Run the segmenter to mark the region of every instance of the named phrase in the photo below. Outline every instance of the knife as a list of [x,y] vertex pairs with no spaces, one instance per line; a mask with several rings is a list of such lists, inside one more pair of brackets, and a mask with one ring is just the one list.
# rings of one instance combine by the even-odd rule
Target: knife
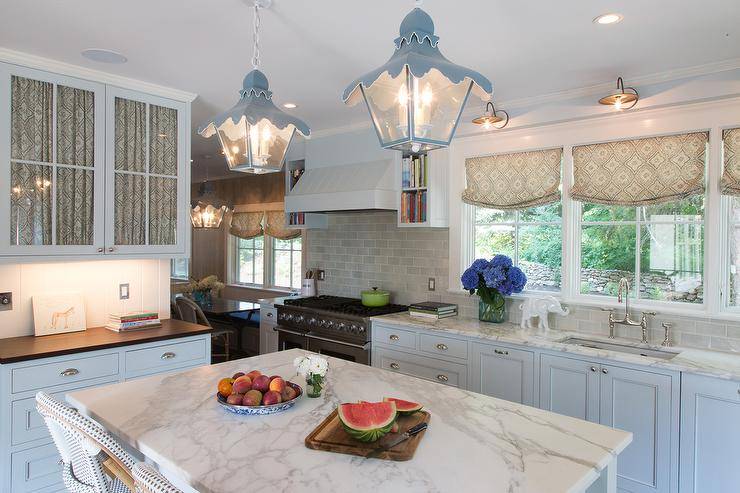
[[417,434],[427,429],[428,425],[425,421],[410,428],[405,432],[390,442],[384,445],[371,450],[365,457],[368,458],[374,458],[378,456]]

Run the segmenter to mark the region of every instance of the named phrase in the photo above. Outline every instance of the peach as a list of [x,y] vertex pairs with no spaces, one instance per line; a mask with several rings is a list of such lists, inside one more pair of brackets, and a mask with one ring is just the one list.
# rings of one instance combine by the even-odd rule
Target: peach
[[241,405],[242,403],[243,398],[242,394],[239,394],[236,393],[229,395],[227,399],[227,403],[233,405]]
[[225,398],[229,396],[233,391],[233,380],[229,378],[222,378],[218,383],[218,393]]
[[252,370],[245,375],[249,376],[253,382],[256,378],[257,377],[262,375],[262,373],[258,370]]
[[243,372],[237,372],[231,377],[235,380],[241,376],[243,376],[246,374]]
[[286,385],[281,394],[282,401],[285,402],[292,400],[297,397],[297,393],[296,391],[293,387]]
[[264,375],[260,375],[255,378],[252,383],[252,388],[261,392],[266,392],[269,390],[270,382],[269,377]]
[[249,376],[246,375],[238,377],[234,382],[233,385],[233,392],[240,394],[244,394],[248,391],[252,389],[253,383]]
[[243,396],[242,404],[246,406],[259,406],[263,398],[262,393],[256,390],[250,390]]
[[271,390],[264,394],[263,401],[263,405],[272,405],[277,404],[282,402],[282,399],[280,393]]
[[277,393],[282,393],[282,391],[286,388],[286,384],[284,379],[278,376],[279,377],[276,377],[272,378],[269,384],[269,390],[279,392]]

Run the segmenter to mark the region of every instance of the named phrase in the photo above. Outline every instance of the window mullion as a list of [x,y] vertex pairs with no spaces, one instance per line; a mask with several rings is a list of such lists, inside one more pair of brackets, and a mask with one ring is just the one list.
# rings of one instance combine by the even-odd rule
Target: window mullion
[[641,247],[641,231],[642,223],[641,208],[638,207],[637,213],[636,230],[636,248],[635,253],[636,257],[635,262],[635,288],[634,286],[635,294],[635,300],[641,299],[640,295],[641,269],[641,256],[642,252]]

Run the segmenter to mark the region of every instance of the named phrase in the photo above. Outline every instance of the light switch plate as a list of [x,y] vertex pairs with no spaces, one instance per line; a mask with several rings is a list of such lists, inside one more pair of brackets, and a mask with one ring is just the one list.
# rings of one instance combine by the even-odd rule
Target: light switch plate
[[4,292],[0,294],[0,311],[12,310],[12,292]]
[[436,279],[432,277],[428,278],[428,290],[431,291],[435,291],[436,287]]
[[325,272],[324,270],[320,270],[320,269],[316,271],[316,277],[318,281],[323,281],[326,279]]
[[119,284],[119,299],[121,300],[125,300],[129,299],[129,284],[127,283],[121,283],[123,284]]

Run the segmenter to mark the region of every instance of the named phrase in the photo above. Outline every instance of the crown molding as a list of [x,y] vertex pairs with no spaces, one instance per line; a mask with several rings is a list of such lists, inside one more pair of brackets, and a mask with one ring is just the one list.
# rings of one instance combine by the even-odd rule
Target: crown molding
[[143,92],[154,95],[188,103],[192,102],[196,98],[197,94],[110,73],[22,52],[0,47],[0,61],[30,68],[52,72],[78,78]]

